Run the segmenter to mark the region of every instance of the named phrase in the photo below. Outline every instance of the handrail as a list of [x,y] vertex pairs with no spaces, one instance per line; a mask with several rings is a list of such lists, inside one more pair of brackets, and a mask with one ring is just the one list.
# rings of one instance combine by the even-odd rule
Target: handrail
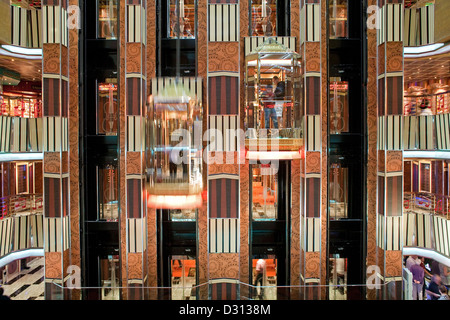
[[419,209],[435,215],[443,216],[449,219],[450,207],[450,196],[440,195],[435,194],[431,193],[421,192],[404,192],[404,209],[408,211],[413,211]]
[[7,218],[19,214],[23,212],[28,211],[33,214],[43,212],[43,194],[17,194],[19,195],[14,195],[0,198],[0,219]]

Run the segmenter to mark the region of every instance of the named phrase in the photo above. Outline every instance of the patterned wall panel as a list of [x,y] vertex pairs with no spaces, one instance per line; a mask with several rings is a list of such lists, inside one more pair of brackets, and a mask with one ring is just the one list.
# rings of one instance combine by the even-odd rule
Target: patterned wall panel
[[0,152],[10,152],[11,142],[11,128],[12,118],[10,117],[0,116]]
[[239,240],[240,236],[240,232],[239,219],[209,219],[209,253],[238,253],[240,244]]
[[13,45],[25,47],[27,46],[27,38],[28,16],[28,10],[20,7],[15,6],[11,6],[11,44]]
[[405,8],[404,27],[404,45],[408,47],[410,46],[414,46],[416,45],[417,33],[417,25],[418,27],[417,20],[418,16],[417,11],[416,9],[411,9]]
[[43,117],[43,134],[44,138],[43,145],[43,152],[51,152],[68,151],[68,119],[61,117]]
[[239,177],[237,176],[219,174],[209,176],[208,186],[209,188],[208,192],[209,202],[209,218],[239,218]]
[[[259,46],[263,44],[263,42],[267,40],[269,37],[245,37],[244,40],[245,56],[252,52],[255,49]],[[285,46],[289,49],[293,51],[296,51],[296,38],[294,37],[290,37],[286,36],[284,37],[270,37],[270,38],[274,38],[278,43],[280,43]]]
[[27,120],[26,118],[14,117],[13,120],[13,143],[12,152],[26,152],[27,150],[27,140],[28,136],[27,131],[28,127],[27,124]]
[[140,5],[127,5],[127,20],[128,24],[127,29],[127,42],[139,42],[145,44],[147,40],[146,31],[146,13],[145,9]]
[[435,123],[436,127],[436,145],[437,149],[442,150],[450,150],[450,114],[438,114],[440,115],[436,115]]
[[[202,102],[202,77],[182,77],[178,79],[183,85],[186,90],[193,92],[196,96],[200,103]],[[173,77],[160,77],[156,78],[153,78],[151,82],[151,91],[152,95],[158,95],[166,86],[174,83],[177,79]]]
[[307,42],[319,42],[321,39],[321,8],[320,4],[313,4],[309,3],[304,5],[301,9],[300,14],[300,44]]
[[239,24],[240,20],[239,13],[239,6],[236,4],[210,4],[208,17],[209,21],[209,26],[208,30],[209,34],[208,40],[212,42],[217,41],[239,41]]
[[231,116],[213,115],[209,117],[209,151],[214,152],[218,151],[233,152],[237,152],[239,149],[240,136],[238,131],[239,129],[239,120],[238,116]]
[[434,4],[433,4],[418,8],[418,23],[417,38],[416,45],[420,46],[425,45],[432,44],[435,42],[434,39]]
[[386,244],[387,250],[400,250],[401,248],[402,231],[401,216],[390,216],[386,217]]
[[56,6],[42,6],[43,28],[42,32],[43,38],[43,43],[59,43],[67,47],[68,43],[67,23],[68,17],[67,11],[64,7]]
[[380,23],[381,29],[378,35],[378,44],[393,41],[403,41],[403,31],[404,25],[403,13],[404,11],[403,4],[396,4],[389,3],[381,7],[379,12],[380,18]]
[[321,149],[322,132],[321,131],[321,119],[320,115],[306,115],[306,129],[307,133],[306,138],[307,136],[306,142],[305,140],[306,151],[320,151]]
[[208,86],[209,94],[208,99],[209,115],[237,115],[239,112],[239,78],[237,73],[211,73],[215,75],[213,77],[210,72],[208,79]]
[[416,149],[418,140],[417,134],[418,135],[417,129],[418,127],[417,120],[418,122],[418,117],[414,116],[405,116],[404,119],[404,126],[403,135],[404,139],[403,143],[404,147],[405,150],[409,150]]
[[378,150],[402,150],[403,140],[403,117],[395,115],[388,115],[379,117],[378,128]]

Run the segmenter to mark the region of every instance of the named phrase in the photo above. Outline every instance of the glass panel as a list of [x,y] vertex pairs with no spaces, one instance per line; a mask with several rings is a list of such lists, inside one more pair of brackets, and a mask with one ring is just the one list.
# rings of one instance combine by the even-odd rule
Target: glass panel
[[27,180],[28,173],[27,175],[28,169],[28,165],[26,164],[17,164],[16,167],[16,193],[18,194],[27,193],[29,192],[28,185],[28,178]]
[[117,135],[117,130],[118,100],[117,81],[116,77],[111,79],[106,79],[106,81],[99,84],[98,87],[98,98],[97,111],[98,117],[97,130],[97,134],[108,135]]
[[117,167],[109,165],[104,168],[98,168],[98,194],[97,194],[99,209],[99,220],[114,221],[118,221],[118,174]]
[[276,19],[277,15],[276,8],[277,8],[276,3],[277,0],[252,0],[251,3],[252,20],[251,21],[251,36],[276,36]]
[[329,21],[330,25],[329,29],[330,33],[329,39],[348,38],[348,0],[329,0]]
[[329,184],[329,198],[330,220],[335,220],[344,219],[348,217],[348,168],[344,168],[338,164],[332,164],[330,169]]
[[97,4],[98,4],[98,31],[97,37],[104,39],[117,39],[117,0],[98,0]]
[[169,21],[168,28],[169,26],[169,38],[195,38],[195,0],[170,0]]
[[429,163],[425,163],[421,162],[420,165],[420,173],[419,171],[420,177],[420,192],[431,192],[431,172],[430,168],[431,164]]
[[196,282],[196,260],[185,256],[173,256],[171,260],[171,272],[172,294],[172,300],[195,300],[196,298],[195,290]]
[[347,291],[346,287],[347,283],[347,258],[340,258],[338,254],[330,256],[332,257],[329,260],[329,270],[330,268],[329,283],[330,286],[329,291],[329,300],[347,300]]
[[254,220],[276,220],[277,218],[278,201],[277,197],[278,193],[278,174],[274,173],[274,169],[270,168],[270,164],[265,165],[263,164],[253,166],[252,171],[252,215]]
[[300,64],[297,59],[297,56],[291,53],[278,52],[276,53],[262,53],[255,55],[255,59],[247,58],[246,93],[247,116],[246,119],[246,133],[248,138],[289,138],[291,139],[300,138],[301,134],[301,100]]
[[348,82],[342,81],[338,78],[331,78],[330,89],[330,134],[340,134],[345,132],[349,132],[349,112],[348,89]]
[[277,300],[277,260],[275,255],[268,255],[266,259],[252,259],[252,272],[254,281],[253,284],[253,291],[252,295],[254,300]]
[[120,286],[119,277],[120,273],[119,272],[120,263],[119,262],[119,255],[109,255],[108,257],[100,260],[100,264],[101,286],[101,300],[120,300],[120,293],[119,284]]
[[20,96],[16,96],[0,95],[0,115],[7,116],[16,117],[33,118],[37,118],[42,117],[42,102],[40,98],[33,98]]
[[170,220],[176,222],[196,221],[196,209],[170,209],[169,212]]

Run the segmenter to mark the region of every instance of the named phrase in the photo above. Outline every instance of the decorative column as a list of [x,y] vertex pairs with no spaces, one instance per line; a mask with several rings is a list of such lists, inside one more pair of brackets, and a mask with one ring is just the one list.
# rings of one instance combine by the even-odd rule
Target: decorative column
[[[128,300],[140,300],[148,298],[148,291],[144,288],[148,287],[147,218],[147,203],[145,177],[146,168],[145,159],[145,126],[147,93],[146,54],[147,35],[146,26],[146,0],[127,0],[124,7],[121,1],[120,13],[121,17],[120,34],[121,48],[120,55],[125,57],[121,63],[121,77],[120,85],[124,91],[120,97],[120,177],[121,199],[120,227],[121,233],[122,286],[127,287],[127,291],[122,293]],[[126,75],[124,80],[122,74]]]
[[381,281],[384,286],[383,295],[378,298],[392,300],[402,298],[402,240],[403,184],[403,153],[402,149],[403,97],[403,19],[404,9],[402,0],[389,1],[379,0],[378,5],[380,9],[380,27],[377,40],[378,46],[378,199],[377,222],[377,264],[380,268],[380,275]]
[[[45,299],[51,300],[62,299],[70,299],[70,291],[63,289],[68,275],[67,270],[71,262],[70,250],[71,246],[70,226],[71,220],[69,189],[70,174],[69,165],[69,63],[67,16],[68,0],[44,0],[42,4],[43,16],[43,77],[42,81],[43,93],[43,116],[44,158],[43,162],[44,172],[44,217],[45,283]],[[77,202],[76,195],[72,201]]]
[[306,286],[300,297],[307,300],[317,300],[321,298],[321,293],[318,286],[324,284],[325,278],[326,258],[321,254],[326,252],[326,229],[322,229],[326,224],[326,151],[327,144],[326,99],[326,73],[326,65],[322,61],[327,58],[326,47],[322,42],[326,41],[325,23],[326,5],[326,1],[305,0],[301,2],[300,13],[300,52],[302,56],[303,68],[302,72],[304,116],[303,121],[304,156],[301,167],[301,193],[302,197],[300,213],[300,233],[301,237],[300,244],[300,284]]
[[[207,74],[208,92],[208,110],[207,114],[210,132],[208,153],[209,157],[208,166],[208,238],[209,244],[208,255],[209,279],[211,283],[211,291],[213,295],[220,290],[227,293],[223,295],[216,294],[222,299],[229,299],[236,298],[231,288],[235,288],[240,275],[240,253],[239,176],[239,141],[235,132],[240,128],[239,109],[239,85],[240,67],[239,63],[240,37],[240,14],[238,1],[234,0],[225,2],[218,0],[208,0],[208,36],[207,40],[208,62]],[[226,278],[227,283],[220,283]]]
[[[70,264],[81,269],[80,232],[80,212],[79,183],[79,91],[79,29],[77,29],[76,20],[74,20],[69,28],[69,120],[69,137],[70,184],[70,225],[71,247],[71,255]],[[69,0],[68,14],[70,23],[70,18],[79,19],[78,13],[74,8],[79,8],[79,0]],[[72,290],[72,299],[77,300],[81,299],[81,292],[78,290]]]

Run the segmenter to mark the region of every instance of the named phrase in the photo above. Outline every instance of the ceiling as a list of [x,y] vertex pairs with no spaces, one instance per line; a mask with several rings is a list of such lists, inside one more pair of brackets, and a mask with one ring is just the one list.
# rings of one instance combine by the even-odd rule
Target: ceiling
[[448,78],[450,77],[450,52],[445,54],[439,55],[431,57],[417,58],[405,58],[404,63],[404,78],[405,82],[422,82],[430,80]]
[[20,79],[24,81],[40,81],[42,76],[41,72],[42,64],[42,59],[37,60],[33,60],[18,58],[12,58],[4,55],[0,55],[0,67],[14,71],[20,74]]

